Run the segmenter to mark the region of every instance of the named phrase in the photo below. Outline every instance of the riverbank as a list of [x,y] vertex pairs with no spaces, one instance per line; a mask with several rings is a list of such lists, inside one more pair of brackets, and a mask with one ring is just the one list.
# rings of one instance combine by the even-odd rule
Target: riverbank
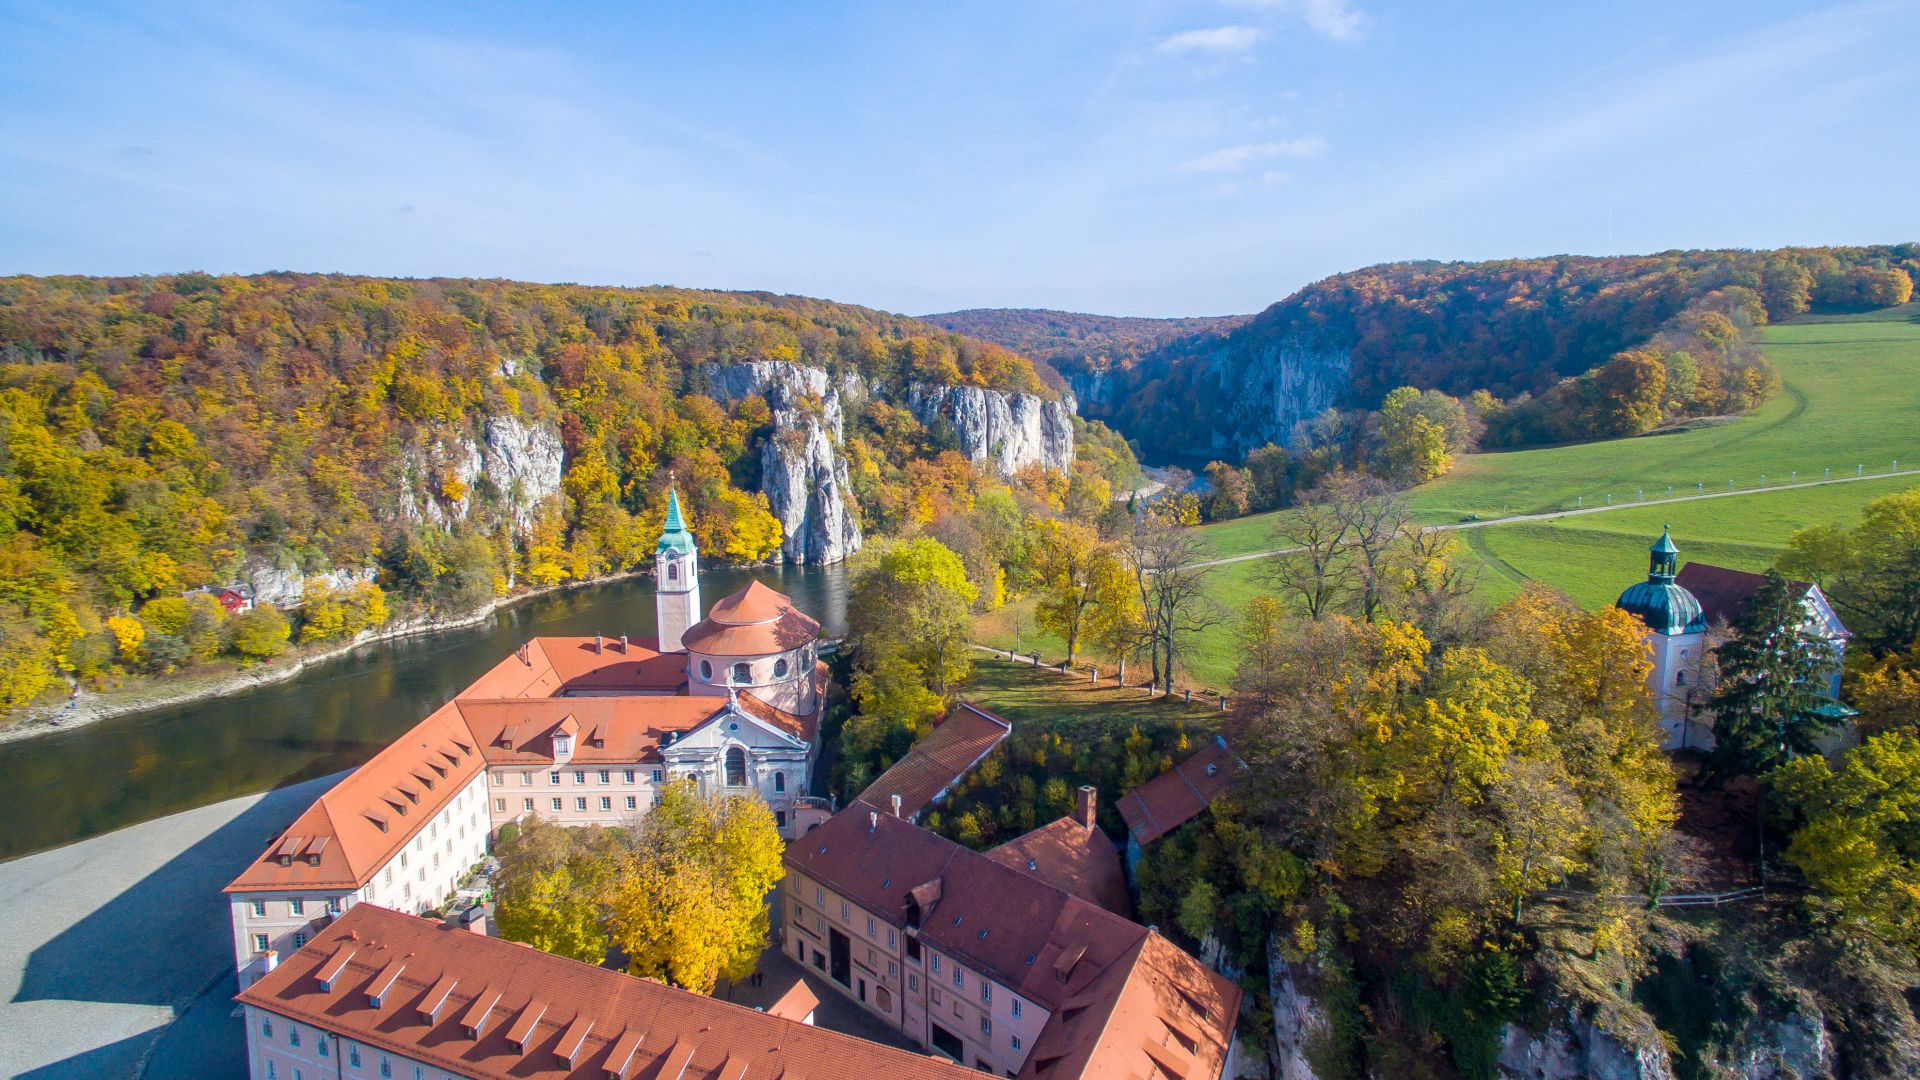
[[244,1039],[229,998],[235,989],[230,921],[220,889],[342,774],[337,774],[263,794],[222,801],[0,864],[0,1035],[0,1076],[53,1080],[152,1076],[218,1080],[245,1077]]
[[101,721],[218,698],[293,679],[309,669],[339,659],[369,645],[477,625],[502,610],[544,596],[590,586],[604,585],[648,575],[647,570],[633,570],[602,577],[533,588],[492,599],[475,609],[455,615],[428,614],[405,619],[395,619],[378,628],[364,631],[350,641],[291,653],[282,658],[239,670],[177,677],[171,687],[155,679],[121,690],[98,693],[83,692],[68,702],[33,706],[19,722],[0,730],[0,744],[76,730]]

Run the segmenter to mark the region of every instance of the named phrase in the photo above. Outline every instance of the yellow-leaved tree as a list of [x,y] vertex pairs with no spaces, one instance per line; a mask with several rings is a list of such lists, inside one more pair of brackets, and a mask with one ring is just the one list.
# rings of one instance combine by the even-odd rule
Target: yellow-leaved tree
[[574,829],[533,817],[522,822],[516,834],[499,844],[500,872],[495,881],[496,925],[501,936],[551,953],[598,965],[606,959],[608,941],[601,902],[617,855],[607,836],[599,828]]
[[710,993],[719,979],[737,980],[751,973],[770,933],[766,897],[782,875],[782,844],[771,812],[761,800],[746,796],[705,797],[688,780],[663,787],[660,800],[632,831],[607,893],[608,928],[613,942],[628,956],[630,973],[662,979],[695,992]]

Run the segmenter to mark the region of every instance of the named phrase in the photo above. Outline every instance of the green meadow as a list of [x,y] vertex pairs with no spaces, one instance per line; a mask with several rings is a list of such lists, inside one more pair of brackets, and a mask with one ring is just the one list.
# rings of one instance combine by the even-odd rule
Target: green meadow
[[[1749,415],[1625,440],[1463,456],[1449,475],[1409,493],[1415,515],[1423,523],[1440,524],[1623,503],[1620,509],[1546,521],[1494,525],[1460,531],[1463,548],[1478,564],[1482,595],[1490,604],[1504,601],[1533,579],[1560,589],[1588,608],[1605,605],[1646,572],[1646,547],[1670,524],[1683,557],[1751,570],[1767,567],[1794,531],[1814,524],[1852,522],[1866,501],[1920,485],[1920,477],[1898,477],[1788,490],[1763,490],[1784,483],[1920,466],[1920,302],[1869,313],[1808,319],[1762,329],[1759,345],[1783,379],[1783,392]],[[1018,602],[981,621],[982,641],[1059,657],[1064,645],[1032,627],[1031,602]],[[1192,682],[1214,688],[1229,684],[1237,650],[1230,621],[1200,634],[1185,663]],[[1203,527],[1202,531],[1223,558],[1274,547],[1271,531],[1279,511]],[[1212,593],[1230,615],[1261,591],[1257,561],[1225,564],[1211,570]],[[1634,506],[1672,494],[1730,490],[1734,497]]]

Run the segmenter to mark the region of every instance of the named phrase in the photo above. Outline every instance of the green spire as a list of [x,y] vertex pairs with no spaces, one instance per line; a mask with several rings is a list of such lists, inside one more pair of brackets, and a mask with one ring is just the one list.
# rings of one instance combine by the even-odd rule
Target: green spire
[[1650,550],[1657,553],[1678,555],[1679,550],[1670,537],[1670,526],[1663,526],[1663,534]]
[[1679,550],[1672,540],[1670,534],[1670,527],[1663,527],[1663,534],[1650,549],[1650,560],[1649,581],[1656,583],[1671,583],[1677,575],[1677,559]]
[[660,553],[674,552],[691,553],[695,547],[694,540],[687,528],[677,496],[677,488],[671,486],[663,533],[658,542],[656,550]]

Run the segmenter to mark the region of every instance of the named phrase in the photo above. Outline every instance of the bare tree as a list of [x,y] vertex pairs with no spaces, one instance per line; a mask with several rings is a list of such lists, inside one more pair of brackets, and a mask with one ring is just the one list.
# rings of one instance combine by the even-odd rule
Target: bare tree
[[1478,564],[1458,557],[1460,544],[1456,532],[1408,527],[1396,554],[1390,609],[1395,616],[1412,623],[1436,644],[1456,644],[1473,638],[1479,608],[1470,600],[1479,580]]
[[1348,518],[1328,497],[1324,485],[1306,493],[1291,510],[1278,516],[1269,536],[1276,553],[1263,560],[1259,572],[1268,589],[1284,595],[1298,595],[1309,618],[1317,621],[1335,609],[1349,587]]
[[1124,553],[1138,590],[1143,610],[1144,644],[1149,653],[1154,684],[1171,693],[1176,658],[1192,636],[1224,620],[1226,612],[1205,593],[1206,569],[1200,565],[1214,553],[1193,530],[1167,522],[1150,513],[1135,516],[1132,530],[1124,542]]
[[1346,526],[1345,541],[1351,550],[1358,612],[1368,623],[1375,620],[1383,608],[1391,582],[1394,559],[1412,525],[1406,498],[1383,480],[1358,473],[1337,472],[1323,484],[1326,500]]

